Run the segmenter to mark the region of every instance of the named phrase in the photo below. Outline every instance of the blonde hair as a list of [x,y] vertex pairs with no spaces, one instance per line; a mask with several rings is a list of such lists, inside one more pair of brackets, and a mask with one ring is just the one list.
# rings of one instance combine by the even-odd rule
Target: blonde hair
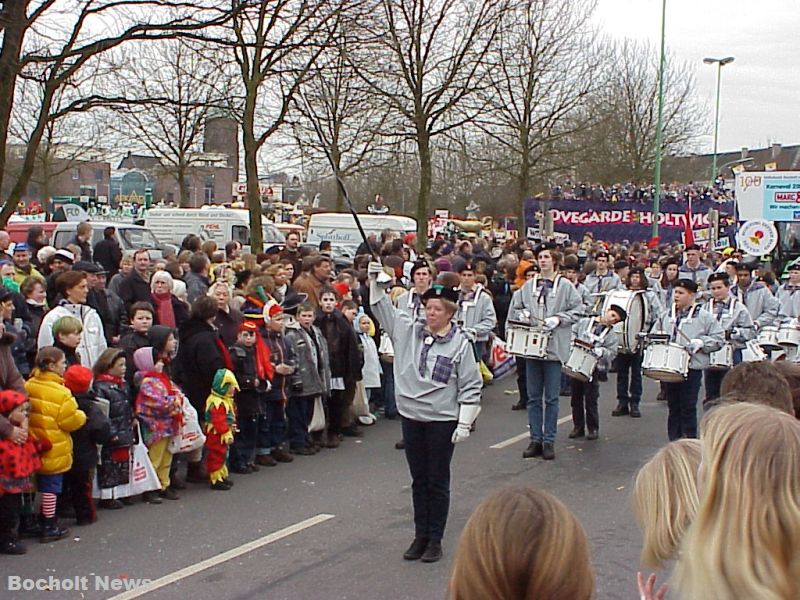
[[633,509],[638,523],[643,533],[643,544],[640,561],[644,566],[659,567],[666,561],[675,558],[686,531],[694,519],[699,501],[697,487],[697,475],[701,459],[701,441],[694,439],[683,439],[669,443],[659,450],[638,472],[635,479],[632,496]]
[[166,271],[162,270],[163,271],[155,271],[151,277],[150,284],[151,292],[155,293],[155,284],[160,281],[166,282],[170,293],[172,293],[174,289],[174,280],[170,273]]
[[462,534],[455,557],[450,583],[452,600],[485,600],[492,599],[515,600],[591,600],[594,590],[594,577],[591,569],[588,543],[585,532],[575,516],[555,496],[530,488],[506,488],[492,495],[480,504],[469,519]]
[[797,598],[797,587],[800,580],[800,424],[793,416],[764,405],[740,403],[720,407],[708,413],[701,422],[702,466],[699,478],[701,500],[695,520],[687,533],[676,573],[681,598],[688,600],[707,600],[721,598],[728,600],[793,600]]

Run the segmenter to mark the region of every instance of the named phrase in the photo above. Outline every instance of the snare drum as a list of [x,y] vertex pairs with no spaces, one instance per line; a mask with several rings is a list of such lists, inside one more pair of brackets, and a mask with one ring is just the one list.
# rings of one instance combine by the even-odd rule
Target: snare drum
[[570,355],[568,361],[563,365],[562,370],[568,377],[584,382],[588,382],[592,380],[594,370],[595,370],[598,360],[592,351],[593,347],[590,343],[579,340],[575,340],[572,345]]
[[660,341],[656,341],[646,346],[643,356],[642,369],[644,375],[654,380],[670,383],[676,383],[683,382],[688,375],[690,355],[686,349],[676,343]]
[[756,340],[749,340],[746,344],[742,351],[742,362],[759,362],[768,360],[767,354],[763,351]]
[[709,370],[727,370],[733,367],[733,348],[731,343],[725,343],[720,349],[709,354],[710,357]]
[[780,326],[778,333],[777,342],[781,347],[790,347],[795,348],[800,346],[800,330],[794,325],[790,323],[785,323]]
[[765,326],[760,329],[757,339],[758,344],[765,350],[779,350],[782,348],[778,342],[779,327],[775,326]]
[[528,326],[522,324],[509,322],[506,332],[506,349],[511,355],[526,357],[526,351],[528,344],[530,329]]
[[551,333],[543,330],[529,329],[528,342],[524,356],[527,358],[547,358],[547,349]]

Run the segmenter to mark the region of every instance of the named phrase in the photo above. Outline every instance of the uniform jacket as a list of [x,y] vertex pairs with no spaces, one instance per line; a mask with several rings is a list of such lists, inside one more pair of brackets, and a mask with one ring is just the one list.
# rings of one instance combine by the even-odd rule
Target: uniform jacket
[[396,301],[396,305],[398,309],[403,311],[410,315],[413,319],[424,318],[424,307],[421,302],[420,296],[413,288],[397,297]]
[[800,317],[800,285],[796,286],[786,283],[779,287],[776,296],[780,304],[780,310],[779,314],[782,320],[791,319]]
[[755,327],[752,319],[744,304],[735,298],[730,298],[726,306],[724,306],[712,299],[706,304],[706,308],[720,324],[725,333],[725,337],[731,341],[734,349],[741,349],[745,347],[747,341],[755,339],[756,335]]
[[707,288],[708,277],[713,273],[705,264],[701,263],[694,269],[685,264],[680,266],[678,272],[678,279],[689,279],[698,284],[698,292]]
[[738,285],[731,289],[731,294],[745,304],[753,320],[759,328],[764,326],[777,325],[779,321],[779,317],[780,303],[763,283],[757,282],[753,282],[746,290],[742,290]]
[[297,360],[296,369],[293,378],[299,381],[302,385],[301,389],[295,392],[290,388],[290,396],[301,396],[305,397],[321,395],[327,397],[330,393],[330,372],[327,342],[318,328],[312,324],[311,331],[306,331],[295,321],[286,327],[285,337],[290,340],[296,353]]
[[595,317],[584,317],[572,326],[572,340],[580,340],[586,342],[591,343],[593,347],[602,349],[602,356],[599,357],[598,364],[598,368],[608,370],[617,354],[618,344],[618,336],[613,327],[599,324]]
[[[513,313],[515,320],[525,322],[537,328],[543,328],[543,320],[556,315],[560,321],[558,326],[550,332],[546,360],[566,362],[569,358],[572,325],[584,315],[583,303],[574,285],[565,278],[557,275],[549,290],[543,290],[546,285],[542,277],[538,276],[527,281],[514,296],[509,316]],[[527,311],[527,320],[523,311]]]
[[600,276],[596,271],[587,275],[584,281],[584,283],[590,294],[594,294],[622,289],[622,283],[619,277],[616,273],[609,269],[605,275]]
[[455,318],[457,323],[463,330],[475,330],[477,341],[487,341],[491,333],[497,325],[497,318],[492,298],[482,285],[476,284],[471,297],[467,300],[463,291],[460,292],[460,298]]
[[24,384],[31,403],[30,430],[35,438],[41,440],[47,439],[52,445],[51,449],[42,455],[42,466],[38,473],[47,474],[57,474],[67,472],[72,466],[73,454],[73,444],[70,433],[82,427],[86,421],[86,414],[80,410],[76,401],[69,389],[64,386],[62,377],[52,372],[35,369],[31,378]]
[[54,339],[52,329],[54,323],[63,316],[73,316],[82,322],[83,329],[77,351],[81,358],[81,364],[91,369],[107,346],[103,323],[97,311],[87,305],[75,304],[63,300],[44,316],[39,330],[38,347],[53,345]]
[[[708,367],[710,353],[720,349],[725,341],[723,328],[713,315],[698,304],[694,304],[687,309],[676,315],[674,305],[668,310],[663,311],[654,324],[651,332],[669,334],[671,341],[685,348],[691,339],[700,339],[703,343],[701,350],[691,355],[689,369],[701,370]],[[679,326],[677,323],[680,316]]]
[[396,400],[398,411],[404,417],[420,421],[452,421],[458,419],[460,404],[480,404],[482,381],[473,350],[465,334],[455,325],[443,336],[434,336],[426,330],[424,321],[414,319],[407,313],[394,307],[386,294],[378,298],[372,298],[374,313],[391,339],[395,350],[394,372]]

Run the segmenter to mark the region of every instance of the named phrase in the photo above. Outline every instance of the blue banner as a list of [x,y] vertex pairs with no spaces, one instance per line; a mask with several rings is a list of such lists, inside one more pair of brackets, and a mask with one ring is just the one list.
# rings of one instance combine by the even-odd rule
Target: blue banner
[[[645,242],[651,239],[653,222],[652,203],[645,204],[635,201],[580,200],[551,200],[549,204],[556,234],[567,234],[573,240],[581,241],[586,233],[591,233],[595,239],[610,242]],[[661,202],[659,217],[659,236],[662,243],[681,242],[686,224],[687,201],[668,199]],[[720,237],[733,234],[734,218],[734,204],[732,200],[721,202],[710,200],[692,200],[691,226],[693,230],[701,230],[709,227],[708,210],[714,208],[720,210]],[[526,199],[524,208],[525,234],[532,228],[539,228],[538,213],[542,212],[543,199]]]

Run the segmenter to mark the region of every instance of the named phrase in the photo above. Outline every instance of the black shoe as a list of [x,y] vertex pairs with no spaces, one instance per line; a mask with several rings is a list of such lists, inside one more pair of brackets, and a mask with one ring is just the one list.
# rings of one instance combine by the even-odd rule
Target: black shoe
[[342,430],[342,434],[347,437],[363,437],[364,433],[354,425],[350,426]]
[[159,497],[170,500],[179,500],[179,496],[175,490],[171,486],[159,492]]
[[162,504],[162,500],[158,492],[154,491],[143,493],[142,498],[143,502],[150,504]]
[[130,506],[134,505],[134,499],[131,497],[124,497],[126,498],[121,498],[121,502],[126,506]]
[[302,455],[306,456],[315,454],[314,451],[308,448],[303,447],[301,448],[290,448],[290,453],[294,455]]
[[641,418],[641,413],[638,407],[635,407],[630,409],[630,416],[634,418]]
[[29,514],[20,515],[20,522],[18,530],[18,534],[20,538],[35,538],[40,536],[41,532],[41,526],[37,515]]
[[282,448],[277,449],[272,451],[271,455],[277,462],[288,463],[293,462],[294,459],[289,452]]
[[231,488],[231,486],[227,485],[224,480],[223,481],[219,481],[210,485],[211,490],[224,491],[229,491]]
[[244,475],[250,474],[253,472],[251,468],[247,465],[246,465],[242,467],[230,467],[230,472],[232,473]]
[[415,538],[410,546],[403,556],[404,560],[417,560],[421,558],[425,552],[429,542],[427,538]]
[[0,542],[0,554],[13,555],[21,555],[26,554],[27,550],[24,544],[15,538],[10,538],[12,539],[7,539]]
[[625,416],[629,414],[629,410],[628,407],[627,407],[619,405],[614,409],[612,411],[612,416],[616,417],[621,416]]
[[442,557],[442,550],[441,541],[433,540],[429,541],[425,550],[421,557],[421,561],[427,563],[431,563],[439,561]]
[[570,433],[568,436],[571,439],[580,438],[585,436],[585,430],[582,428],[574,428]]
[[59,540],[65,537],[69,534],[69,529],[60,527],[59,527],[56,517],[50,518],[42,518],[42,523],[39,542],[42,543],[46,543]]
[[98,506],[101,508],[111,510],[116,510],[124,508],[124,504],[120,500],[116,499],[105,499],[99,501]]
[[543,446],[541,442],[531,441],[527,449],[523,453],[523,458],[533,458],[541,456],[543,451]]
[[256,465],[272,467],[277,466],[277,462],[272,456],[268,454],[262,455],[257,455],[255,459],[255,463]]
[[402,450],[406,447],[405,446],[404,440],[399,440],[401,441],[396,442],[394,446],[396,450]]
[[589,431],[586,437],[586,440],[597,440],[599,436],[598,431],[596,430],[589,430]]
[[518,411],[527,409],[525,404],[521,402],[516,402],[518,403],[513,404],[511,408],[512,411]]
[[545,460],[551,460],[555,459],[554,444],[550,443],[544,443],[542,447],[542,458]]

